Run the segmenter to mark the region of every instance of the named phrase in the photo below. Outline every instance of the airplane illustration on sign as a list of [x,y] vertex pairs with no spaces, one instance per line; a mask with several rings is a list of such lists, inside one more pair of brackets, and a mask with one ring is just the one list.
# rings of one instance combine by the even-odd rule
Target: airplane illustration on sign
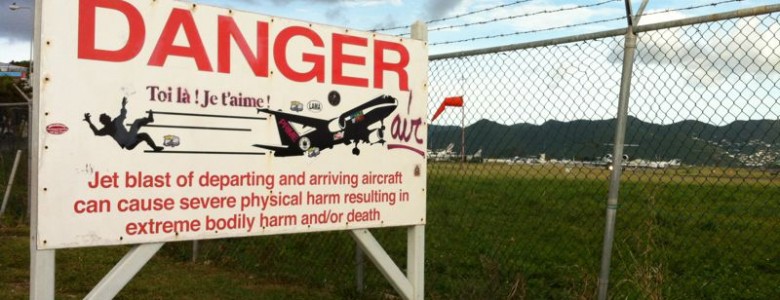
[[[291,113],[266,109],[257,109],[258,113],[262,112],[274,116],[279,135],[282,145],[254,144],[253,146],[270,150],[278,157],[307,155],[311,157],[318,155],[320,150],[331,148],[335,145],[340,144],[350,145],[354,142],[353,155],[360,155],[358,145],[361,141],[370,145],[377,143],[384,144],[384,119],[390,115],[398,106],[397,98],[387,95],[382,95],[355,107],[343,113],[338,117],[331,119],[322,119],[303,116]],[[379,127],[371,126],[379,122]]]

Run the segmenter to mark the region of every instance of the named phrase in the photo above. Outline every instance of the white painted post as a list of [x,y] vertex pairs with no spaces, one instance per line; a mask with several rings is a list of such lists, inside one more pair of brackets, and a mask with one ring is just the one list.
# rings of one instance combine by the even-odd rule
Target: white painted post
[[[32,237],[30,247],[31,251],[30,274],[30,299],[37,300],[43,300],[54,299],[55,283],[55,250],[37,250],[36,241],[35,237]],[[35,232],[31,232],[31,235],[35,236]]]
[[423,41],[427,42],[428,40],[428,35],[427,26],[424,22],[417,20],[419,21],[414,22],[411,27],[411,38],[414,39]]
[[165,243],[151,243],[138,245],[131,249],[93,289],[84,299],[113,299],[119,292],[156,253]]
[[[425,225],[416,225],[408,228],[407,235],[407,276],[412,288],[412,293],[408,299],[420,300],[424,299],[424,264],[425,242]],[[418,20],[411,26],[411,38],[427,42],[428,40],[428,34],[427,25],[423,22]]]
[[411,299],[415,299],[420,300],[424,299],[424,262],[425,234],[424,236],[425,225],[417,225],[415,226],[409,227],[407,237],[407,275],[413,289]]
[[367,229],[360,229],[358,230],[351,230],[350,233],[363,251],[376,266],[383,275],[400,295],[404,299],[412,299],[414,291],[411,283],[396,264],[379,243]]
[[[30,299],[40,300],[47,299],[54,299],[55,293],[55,250],[38,250],[37,231],[38,218],[37,209],[37,197],[39,189],[37,177],[38,151],[38,114],[39,106],[35,103],[39,103],[40,87],[40,72],[34,72],[29,80],[33,81],[33,101],[30,105],[29,139],[28,152],[29,181],[28,192],[29,196],[28,207],[30,215]],[[41,19],[41,10],[42,0],[35,0],[35,6],[33,40],[33,45],[40,45]],[[41,51],[36,51],[32,60],[39,61]]]

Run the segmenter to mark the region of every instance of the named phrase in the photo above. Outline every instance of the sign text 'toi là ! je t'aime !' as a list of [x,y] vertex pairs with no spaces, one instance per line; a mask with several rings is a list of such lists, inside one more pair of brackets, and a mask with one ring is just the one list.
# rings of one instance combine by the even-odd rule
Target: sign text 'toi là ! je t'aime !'
[[[334,33],[329,37],[324,37],[312,29],[301,26],[290,26],[282,29],[274,36],[270,36],[269,22],[257,21],[254,33],[257,40],[254,51],[248,44],[245,31],[241,31],[231,15],[217,15],[217,45],[204,45],[192,11],[174,7],[170,12],[147,62],[149,66],[163,67],[169,55],[192,59],[200,72],[215,72],[214,65],[206,50],[206,46],[217,47],[216,72],[231,74],[231,41],[236,44],[255,76],[269,77],[269,64],[273,63],[281,75],[292,81],[324,83],[329,78],[330,84],[361,87],[385,88],[385,73],[395,73],[398,79],[398,90],[409,91],[407,68],[410,58],[408,50],[402,43],[374,39],[369,42],[367,38],[345,34]],[[78,26],[78,58],[114,62],[123,62],[136,59],[146,45],[147,30],[144,17],[133,4],[125,1],[80,0]],[[112,10],[126,17],[129,31],[126,43],[118,49],[98,49],[96,39],[96,13],[98,9]],[[364,47],[373,47],[372,78],[367,78],[345,74],[345,66],[366,67],[366,57],[345,53],[345,48]],[[307,70],[297,70],[292,67],[288,55],[288,45],[292,39],[306,39],[311,45],[299,58],[311,67]],[[173,42],[180,33],[187,39],[188,46],[177,45]],[[331,53],[324,54],[309,53],[326,50],[326,43],[330,43]],[[326,58],[330,58],[331,74],[326,75]],[[273,50],[273,60],[269,57]],[[387,61],[390,57],[399,58]]]

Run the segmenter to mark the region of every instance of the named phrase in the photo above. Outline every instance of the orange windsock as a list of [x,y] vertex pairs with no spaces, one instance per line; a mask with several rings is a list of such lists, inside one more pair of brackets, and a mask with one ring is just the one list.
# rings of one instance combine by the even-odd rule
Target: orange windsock
[[444,110],[446,106],[462,107],[463,105],[463,96],[452,96],[454,97],[449,97],[445,98],[441,105],[438,108],[433,117],[431,121],[435,120]]

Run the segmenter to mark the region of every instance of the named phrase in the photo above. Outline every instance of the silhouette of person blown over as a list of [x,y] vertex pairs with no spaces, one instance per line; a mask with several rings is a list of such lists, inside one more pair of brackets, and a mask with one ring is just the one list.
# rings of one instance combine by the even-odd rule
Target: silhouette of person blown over
[[119,145],[123,149],[131,150],[144,140],[155,152],[163,151],[164,147],[156,145],[152,138],[146,133],[138,133],[140,127],[148,124],[154,122],[152,111],[148,111],[148,117],[137,119],[133,122],[128,130],[124,124],[127,112],[126,108],[127,100],[125,96],[122,100],[122,107],[120,111],[120,115],[112,120],[110,116],[104,113],[99,116],[99,122],[103,124],[103,128],[99,129],[90,121],[91,113],[84,113],[84,119],[89,125],[91,129],[96,136],[111,136]]

